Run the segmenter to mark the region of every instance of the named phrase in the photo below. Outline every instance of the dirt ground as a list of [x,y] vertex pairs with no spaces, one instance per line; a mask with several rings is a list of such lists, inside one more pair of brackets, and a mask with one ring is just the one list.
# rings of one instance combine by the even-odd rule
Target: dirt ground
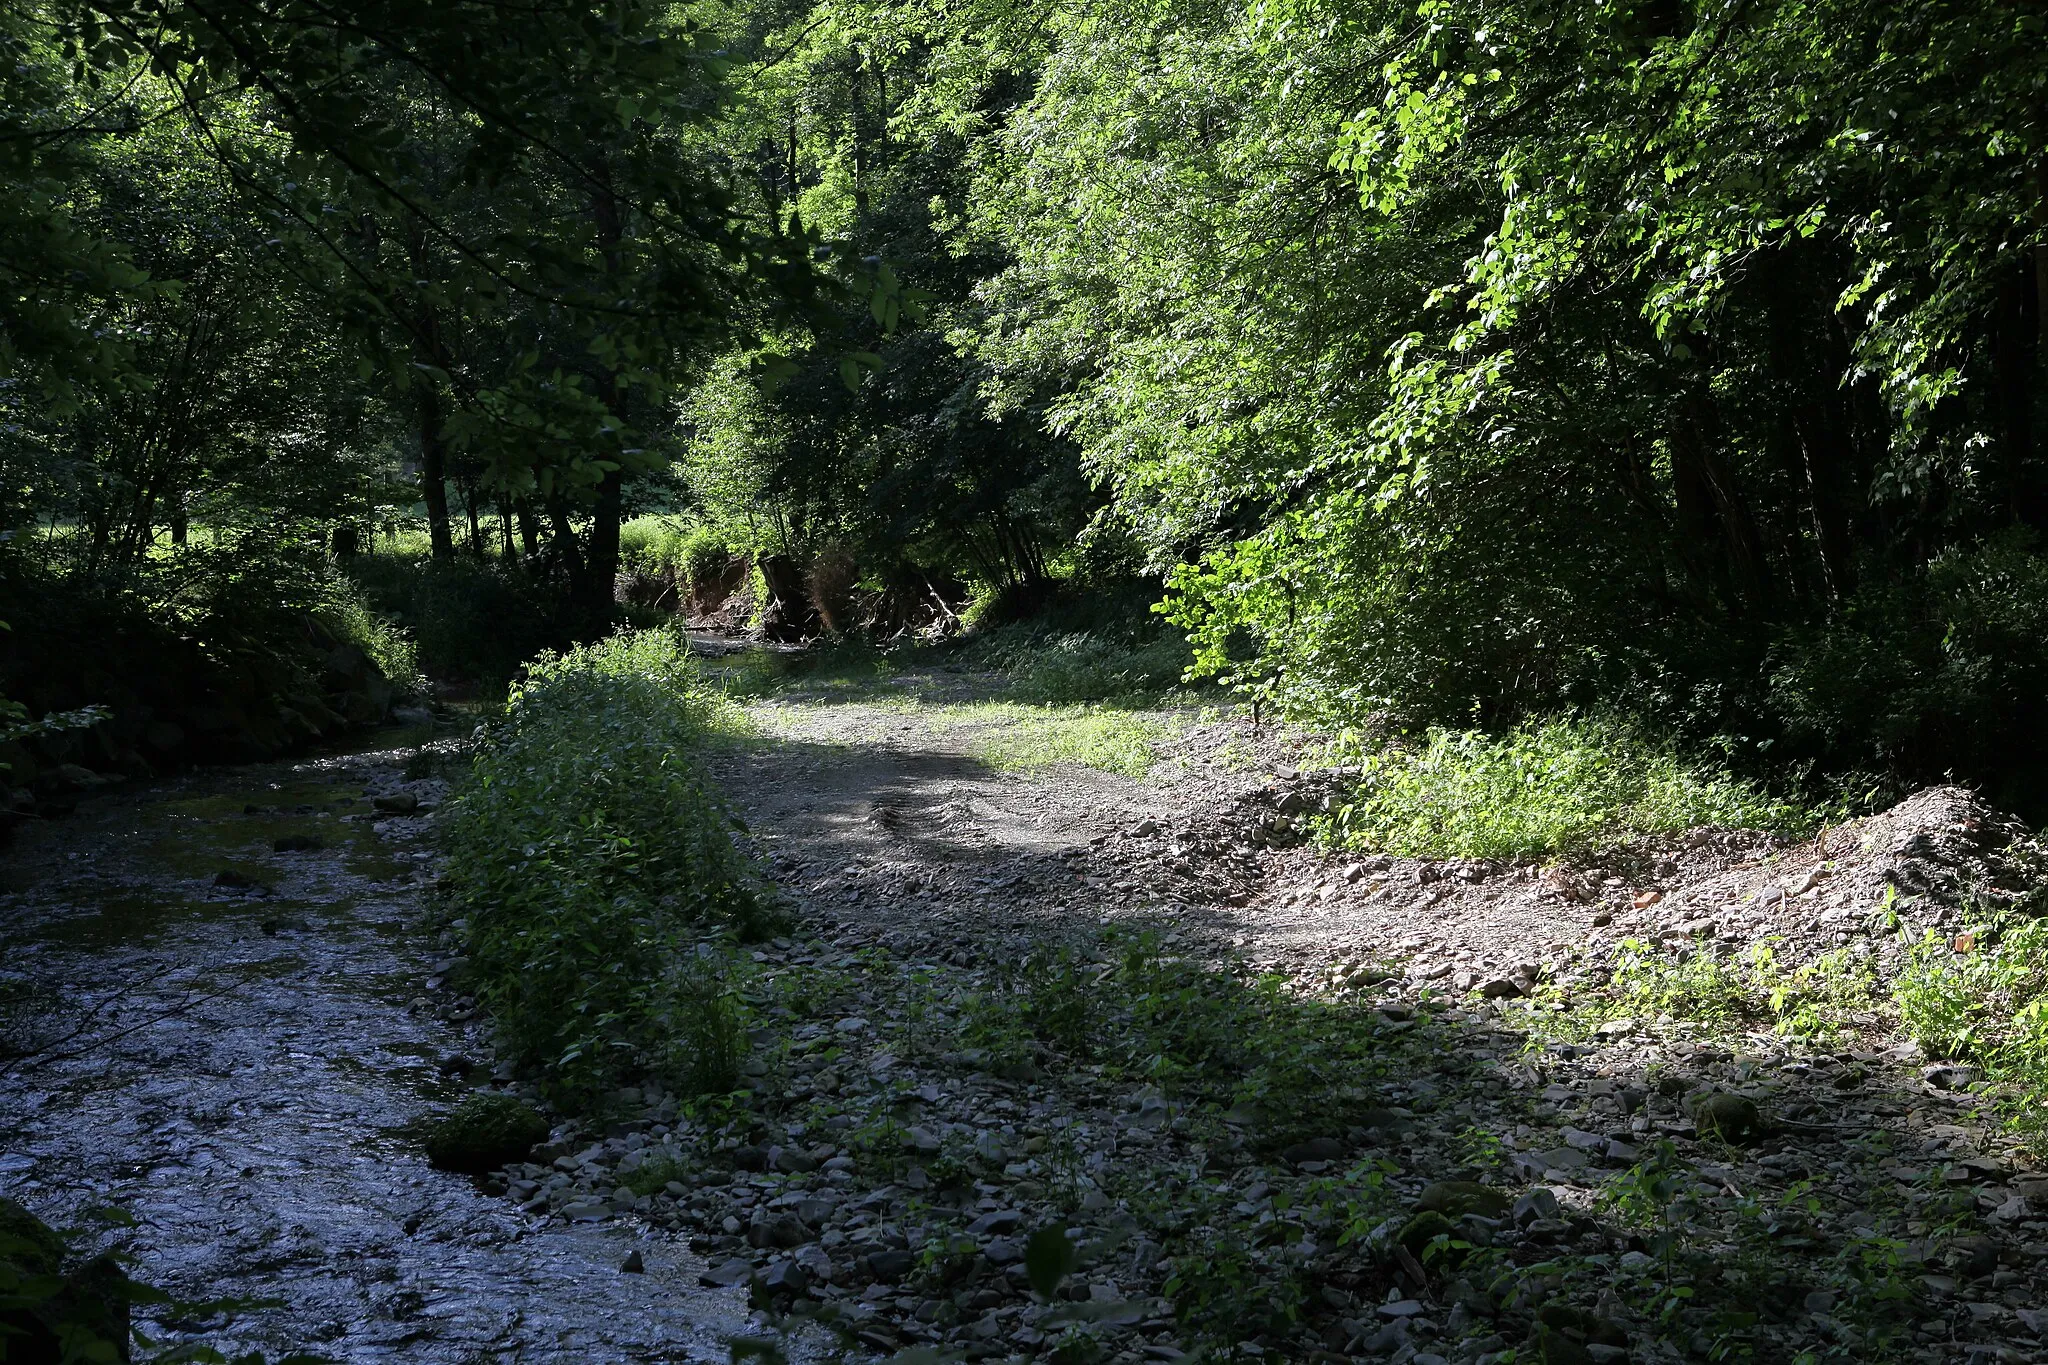
[[[1473,1170],[1455,1153],[1479,1129],[1497,1146],[1495,1177],[1550,1192],[1571,1228],[1592,1267],[1616,1249],[1631,1276],[1644,1274],[1642,1248],[1607,1222],[1617,1180],[1664,1142],[1708,1223],[1759,1219],[1786,1248],[1881,1248],[1890,1268],[1855,1292],[1762,1253],[1769,1303],[1751,1359],[1877,1359],[1836,1298],[1906,1294],[1919,1321],[1881,1357],[1980,1364],[2040,1360],[2048,1266],[2048,1179],[1968,1071],[1922,1056],[1878,1004],[1841,1020],[1826,1042],[1802,1042],[1750,1024],[1657,1018],[1611,1020],[1580,1044],[1554,1041],[1524,997],[1581,1001],[1608,981],[1620,943],[1736,962],[1763,942],[1787,968],[1832,953],[1887,988],[1907,942],[1930,930],[1945,936],[2041,882],[2043,853],[2027,830],[1960,788],[1929,788],[1889,811],[1793,842],[1752,832],[1700,829],[1561,866],[1397,859],[1329,853],[1304,838],[1306,823],[1335,789],[1306,741],[1216,710],[1150,717],[1171,732],[1150,772],[1132,778],[1065,764],[1019,772],[1002,763],[1004,714],[963,707],[999,680],[924,672],[784,688],[747,705],[759,737],[718,757],[715,768],[812,939],[762,956],[772,969],[794,969],[867,944],[978,976],[1047,943],[1117,924],[1156,928],[1168,950],[1285,973],[1303,992],[1360,992],[1397,1022],[1419,1005],[1468,1035],[1458,1044],[1482,1079],[1415,1076],[1383,1093],[1417,1125],[1395,1153],[1425,1201],[1424,1177]],[[1420,1274],[1385,1291],[1400,1307],[1357,1305],[1369,1281],[1330,1280],[1324,1358],[1417,1361],[1514,1359],[1470,1322],[1464,1290]],[[1690,1331],[1632,1291],[1591,1291],[1569,1313],[1626,1326],[1627,1346],[1543,1347],[1536,1360],[1724,1359],[1706,1324]],[[1693,1105],[1712,1093],[1755,1105],[1764,1127],[1734,1148],[1696,1124]],[[1250,1165],[1218,1187],[1274,1196],[1322,1168],[1316,1161]],[[970,1078],[953,1126],[974,1132],[998,1083]],[[705,1254],[775,1257],[714,1236],[697,1240]],[[1079,1128],[1117,1126],[1049,1089]],[[1468,1300],[1506,1332],[1515,1306]],[[1020,1203],[1012,1186],[997,1180],[981,1202]],[[889,1340],[942,1340],[907,1320]],[[1535,1231],[1509,1256],[1542,1256]],[[1158,1334],[1143,1359],[1176,1359]],[[1370,1131],[1332,1146],[1373,1151]],[[959,1079],[958,1058],[930,1073]]]
[[[1353,963],[1395,967],[1426,981],[1558,974],[1625,939],[1678,942],[1704,937],[1726,948],[1772,938],[1791,962],[1854,944],[1887,953],[1901,929],[1955,927],[1968,897],[1982,910],[2019,893],[2036,854],[2024,828],[1958,788],[1930,788],[1887,812],[1794,843],[1749,831],[1694,830],[1569,866],[1353,856],[1325,851],[1303,837],[1317,806],[1337,790],[1326,775],[1300,766],[1316,747],[1310,737],[1252,726],[1245,712],[1145,713],[1170,733],[1152,770],[1137,778],[1071,764],[1014,772],[988,762],[1010,720],[956,705],[992,694],[997,679],[913,671],[851,689],[793,686],[747,707],[761,740],[723,753],[714,766],[784,886],[813,914],[854,936],[973,959],[1067,930],[1136,919],[1268,968],[1319,978]],[[1889,886],[1906,907],[1899,922],[1873,920]]]

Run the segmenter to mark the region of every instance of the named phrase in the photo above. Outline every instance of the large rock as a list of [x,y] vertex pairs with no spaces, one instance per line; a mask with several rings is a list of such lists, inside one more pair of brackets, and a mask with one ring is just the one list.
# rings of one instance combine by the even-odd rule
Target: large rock
[[1476,1181],[1451,1180],[1432,1183],[1421,1192],[1415,1207],[1418,1212],[1438,1212],[1454,1220],[1469,1213],[1495,1219],[1507,1217],[1514,1201],[1507,1193]]
[[452,1112],[432,1125],[422,1142],[430,1163],[440,1169],[469,1174],[483,1174],[526,1157],[533,1147],[548,1137],[549,1123],[535,1109],[513,1096],[481,1092],[468,1098]]
[[1716,1136],[1729,1143],[1746,1142],[1765,1134],[1764,1122],[1756,1104],[1746,1097],[1724,1092],[1711,1092],[1695,1096],[1688,1105],[1698,1132],[1703,1136]]

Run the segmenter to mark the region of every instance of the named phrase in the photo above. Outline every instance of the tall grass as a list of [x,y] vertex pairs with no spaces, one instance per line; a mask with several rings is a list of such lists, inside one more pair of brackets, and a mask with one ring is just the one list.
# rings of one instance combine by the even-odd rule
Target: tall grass
[[1676,751],[1616,722],[1553,718],[1498,736],[1433,728],[1418,746],[1391,747],[1368,757],[1353,798],[1330,814],[1326,831],[1336,843],[1404,856],[1529,857],[1588,851],[1628,839],[1705,825],[1794,832],[1811,826],[1814,817],[1710,765],[1684,760]]
[[699,766],[701,747],[722,722],[722,703],[700,685],[684,646],[667,632],[647,631],[537,659],[500,718],[487,725],[471,774],[450,807],[446,830],[450,875],[467,925],[479,997],[493,1012],[501,1039],[519,1062],[541,1070],[563,1094],[589,1095],[632,1074],[667,1071],[674,1085],[730,1083],[746,1035],[720,954],[704,948],[707,935],[752,936],[774,926],[770,896],[734,842],[732,820]]
[[640,516],[623,523],[620,533],[621,564],[649,572],[673,574],[686,582],[719,569],[732,558],[746,554],[749,548],[719,528],[666,516]]
[[327,598],[314,614],[339,638],[357,644],[402,695],[426,695],[430,688],[420,663],[419,648],[411,633],[392,618],[375,610],[362,586],[357,582],[338,573],[329,577]]

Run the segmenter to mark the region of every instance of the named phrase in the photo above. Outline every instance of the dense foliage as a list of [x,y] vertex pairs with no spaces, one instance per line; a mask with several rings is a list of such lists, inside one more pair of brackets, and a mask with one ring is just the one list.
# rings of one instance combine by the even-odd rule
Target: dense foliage
[[[1868,0],[1478,0],[1100,0],[1041,14],[993,0],[805,0],[360,6],[345,31],[295,0],[39,0],[6,18],[2,481],[15,583],[121,572],[199,533],[336,544],[418,517],[431,560],[489,559],[535,639],[594,638],[633,606],[710,613],[788,637],[989,623],[1140,580],[1193,642],[1197,669],[1319,721],[1502,729],[1562,710],[1628,713],[1756,772],[1816,773],[1848,798],[1950,772],[2040,800],[2048,468],[2041,448],[2044,23],[2026,8]],[[423,632],[449,595],[372,569],[373,597]],[[645,509],[669,515],[674,555],[639,561],[622,528]],[[457,640],[428,651],[471,677],[509,669]]]
[[1415,749],[1391,748],[1365,756],[1357,798],[1330,811],[1327,831],[1334,840],[1403,856],[1521,859],[1590,852],[1633,839],[1706,826],[1802,833],[1806,815],[1709,766],[1686,763],[1671,751],[1616,723],[1550,722],[1524,725],[1501,737],[1433,728]]
[[447,815],[448,869],[467,928],[478,997],[493,1010],[501,1042],[521,1064],[539,1068],[565,1091],[592,1094],[608,1081],[654,1069],[712,1090],[733,1080],[714,1073],[737,1048],[736,1022],[723,987],[724,958],[709,945],[723,934],[757,934],[772,924],[775,910],[733,840],[733,822],[701,773],[698,756],[716,719],[715,703],[696,683],[687,654],[670,632],[644,632],[536,660],[499,719],[487,726],[468,782]]
[[2001,6],[1669,3],[1097,3],[1040,16],[993,3],[946,8],[911,3],[822,3],[737,23],[738,42],[777,54],[752,110],[727,124],[756,151],[765,206],[845,237],[908,281],[914,304],[894,336],[848,313],[854,392],[823,382],[835,352],[811,334],[733,359],[695,397],[687,475],[709,516],[813,553],[834,536],[884,575],[905,560],[1007,576],[930,534],[926,517],[970,527],[982,506],[920,461],[935,437],[977,431],[985,480],[1037,470],[1041,438],[1095,488],[1068,512],[1010,493],[1006,512],[1036,540],[1075,545],[1047,571],[1087,572],[1090,551],[1169,579],[1171,616],[1194,636],[1202,669],[1323,720],[1501,725],[1558,708],[1619,707],[1729,747],[1740,762],[1816,760],[1850,793],[1956,770],[2025,798],[2042,744],[2041,556],[2048,478],[2035,430],[2041,382],[2039,19]]

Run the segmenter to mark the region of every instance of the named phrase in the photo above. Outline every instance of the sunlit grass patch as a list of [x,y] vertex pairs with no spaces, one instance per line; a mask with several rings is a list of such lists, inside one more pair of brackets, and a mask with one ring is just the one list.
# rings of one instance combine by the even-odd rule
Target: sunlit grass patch
[[946,708],[941,714],[950,723],[985,727],[970,743],[970,753],[995,770],[1034,773],[1066,763],[1131,777],[1144,776],[1159,759],[1159,747],[1173,737],[1177,728],[1164,720],[1132,712],[1083,708],[1030,707],[1011,703],[985,703]]
[[1504,736],[1433,728],[1419,745],[1390,747],[1367,757],[1353,798],[1329,814],[1324,834],[1335,844],[1404,856],[1512,858],[1587,851],[1635,838],[1705,825],[1802,833],[1814,824],[1814,816],[1710,765],[1683,759],[1672,749],[1613,722],[1561,719],[1525,725]]

